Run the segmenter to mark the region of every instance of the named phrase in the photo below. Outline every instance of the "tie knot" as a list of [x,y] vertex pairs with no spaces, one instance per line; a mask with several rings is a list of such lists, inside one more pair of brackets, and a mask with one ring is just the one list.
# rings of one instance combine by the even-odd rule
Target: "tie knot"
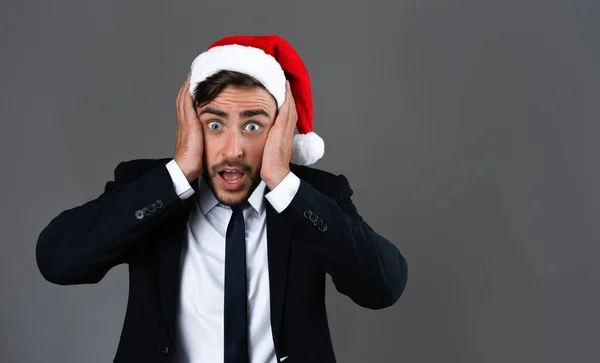
[[245,204],[240,204],[242,205],[231,205],[230,207],[232,210],[234,215],[236,215],[242,213],[245,206]]

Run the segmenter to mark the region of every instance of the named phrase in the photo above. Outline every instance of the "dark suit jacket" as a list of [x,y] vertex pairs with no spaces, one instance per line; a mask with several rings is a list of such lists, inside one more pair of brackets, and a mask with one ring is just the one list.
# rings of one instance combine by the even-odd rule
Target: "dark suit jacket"
[[[106,183],[105,191],[97,198],[77,207],[64,211],[52,220],[39,236],[36,252],[38,268],[45,279],[59,285],[91,284],[99,282],[112,267],[125,262],[129,268],[129,297],[124,323],[114,362],[170,362],[177,345],[175,338],[176,309],[179,289],[179,259],[188,215],[193,198],[183,201],[178,198],[165,165],[171,158],[159,159],[143,159],[120,163],[115,169],[114,180]],[[406,261],[394,245],[371,229],[361,218],[351,200],[352,191],[346,178],[312,168],[291,165],[291,169],[301,180],[300,188],[289,206],[280,215],[267,203],[268,260],[271,291],[271,321],[277,357],[289,356],[287,363],[310,362],[335,362],[326,313],[325,299],[326,273],[330,275],[337,290],[365,308],[382,309],[396,303],[405,288],[407,277]]]

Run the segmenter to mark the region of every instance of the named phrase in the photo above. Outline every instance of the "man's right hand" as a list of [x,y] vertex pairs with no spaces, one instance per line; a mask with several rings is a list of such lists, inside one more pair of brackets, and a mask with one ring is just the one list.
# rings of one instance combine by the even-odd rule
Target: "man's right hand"
[[176,111],[178,122],[178,127],[176,135],[176,142],[174,159],[186,177],[189,183],[190,182],[203,174],[203,136],[202,125],[198,117],[189,91],[190,73],[180,89],[176,101]]

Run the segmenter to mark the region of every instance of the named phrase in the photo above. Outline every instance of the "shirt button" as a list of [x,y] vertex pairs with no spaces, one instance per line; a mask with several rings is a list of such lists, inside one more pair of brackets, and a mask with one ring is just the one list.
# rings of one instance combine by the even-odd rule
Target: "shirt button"
[[159,352],[165,354],[165,355],[169,353],[169,347],[165,345],[159,348]]

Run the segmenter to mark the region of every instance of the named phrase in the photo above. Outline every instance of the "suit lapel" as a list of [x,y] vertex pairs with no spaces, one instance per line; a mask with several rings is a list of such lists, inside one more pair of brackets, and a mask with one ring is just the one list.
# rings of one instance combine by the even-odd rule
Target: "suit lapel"
[[[194,195],[183,202],[183,207],[173,215],[164,233],[157,242],[158,246],[159,262],[159,287],[160,301],[161,305],[172,341],[175,342],[176,332],[176,313],[181,283],[179,271],[181,254],[183,243],[186,237],[186,228],[192,204],[195,199]],[[198,181],[196,178],[191,184],[196,193],[198,192]]]
[[275,347],[279,349],[279,337],[281,329],[282,315],[285,302],[285,296],[287,284],[289,257],[291,238],[290,229],[283,217],[267,202],[267,240],[270,289],[271,315],[271,322]]

